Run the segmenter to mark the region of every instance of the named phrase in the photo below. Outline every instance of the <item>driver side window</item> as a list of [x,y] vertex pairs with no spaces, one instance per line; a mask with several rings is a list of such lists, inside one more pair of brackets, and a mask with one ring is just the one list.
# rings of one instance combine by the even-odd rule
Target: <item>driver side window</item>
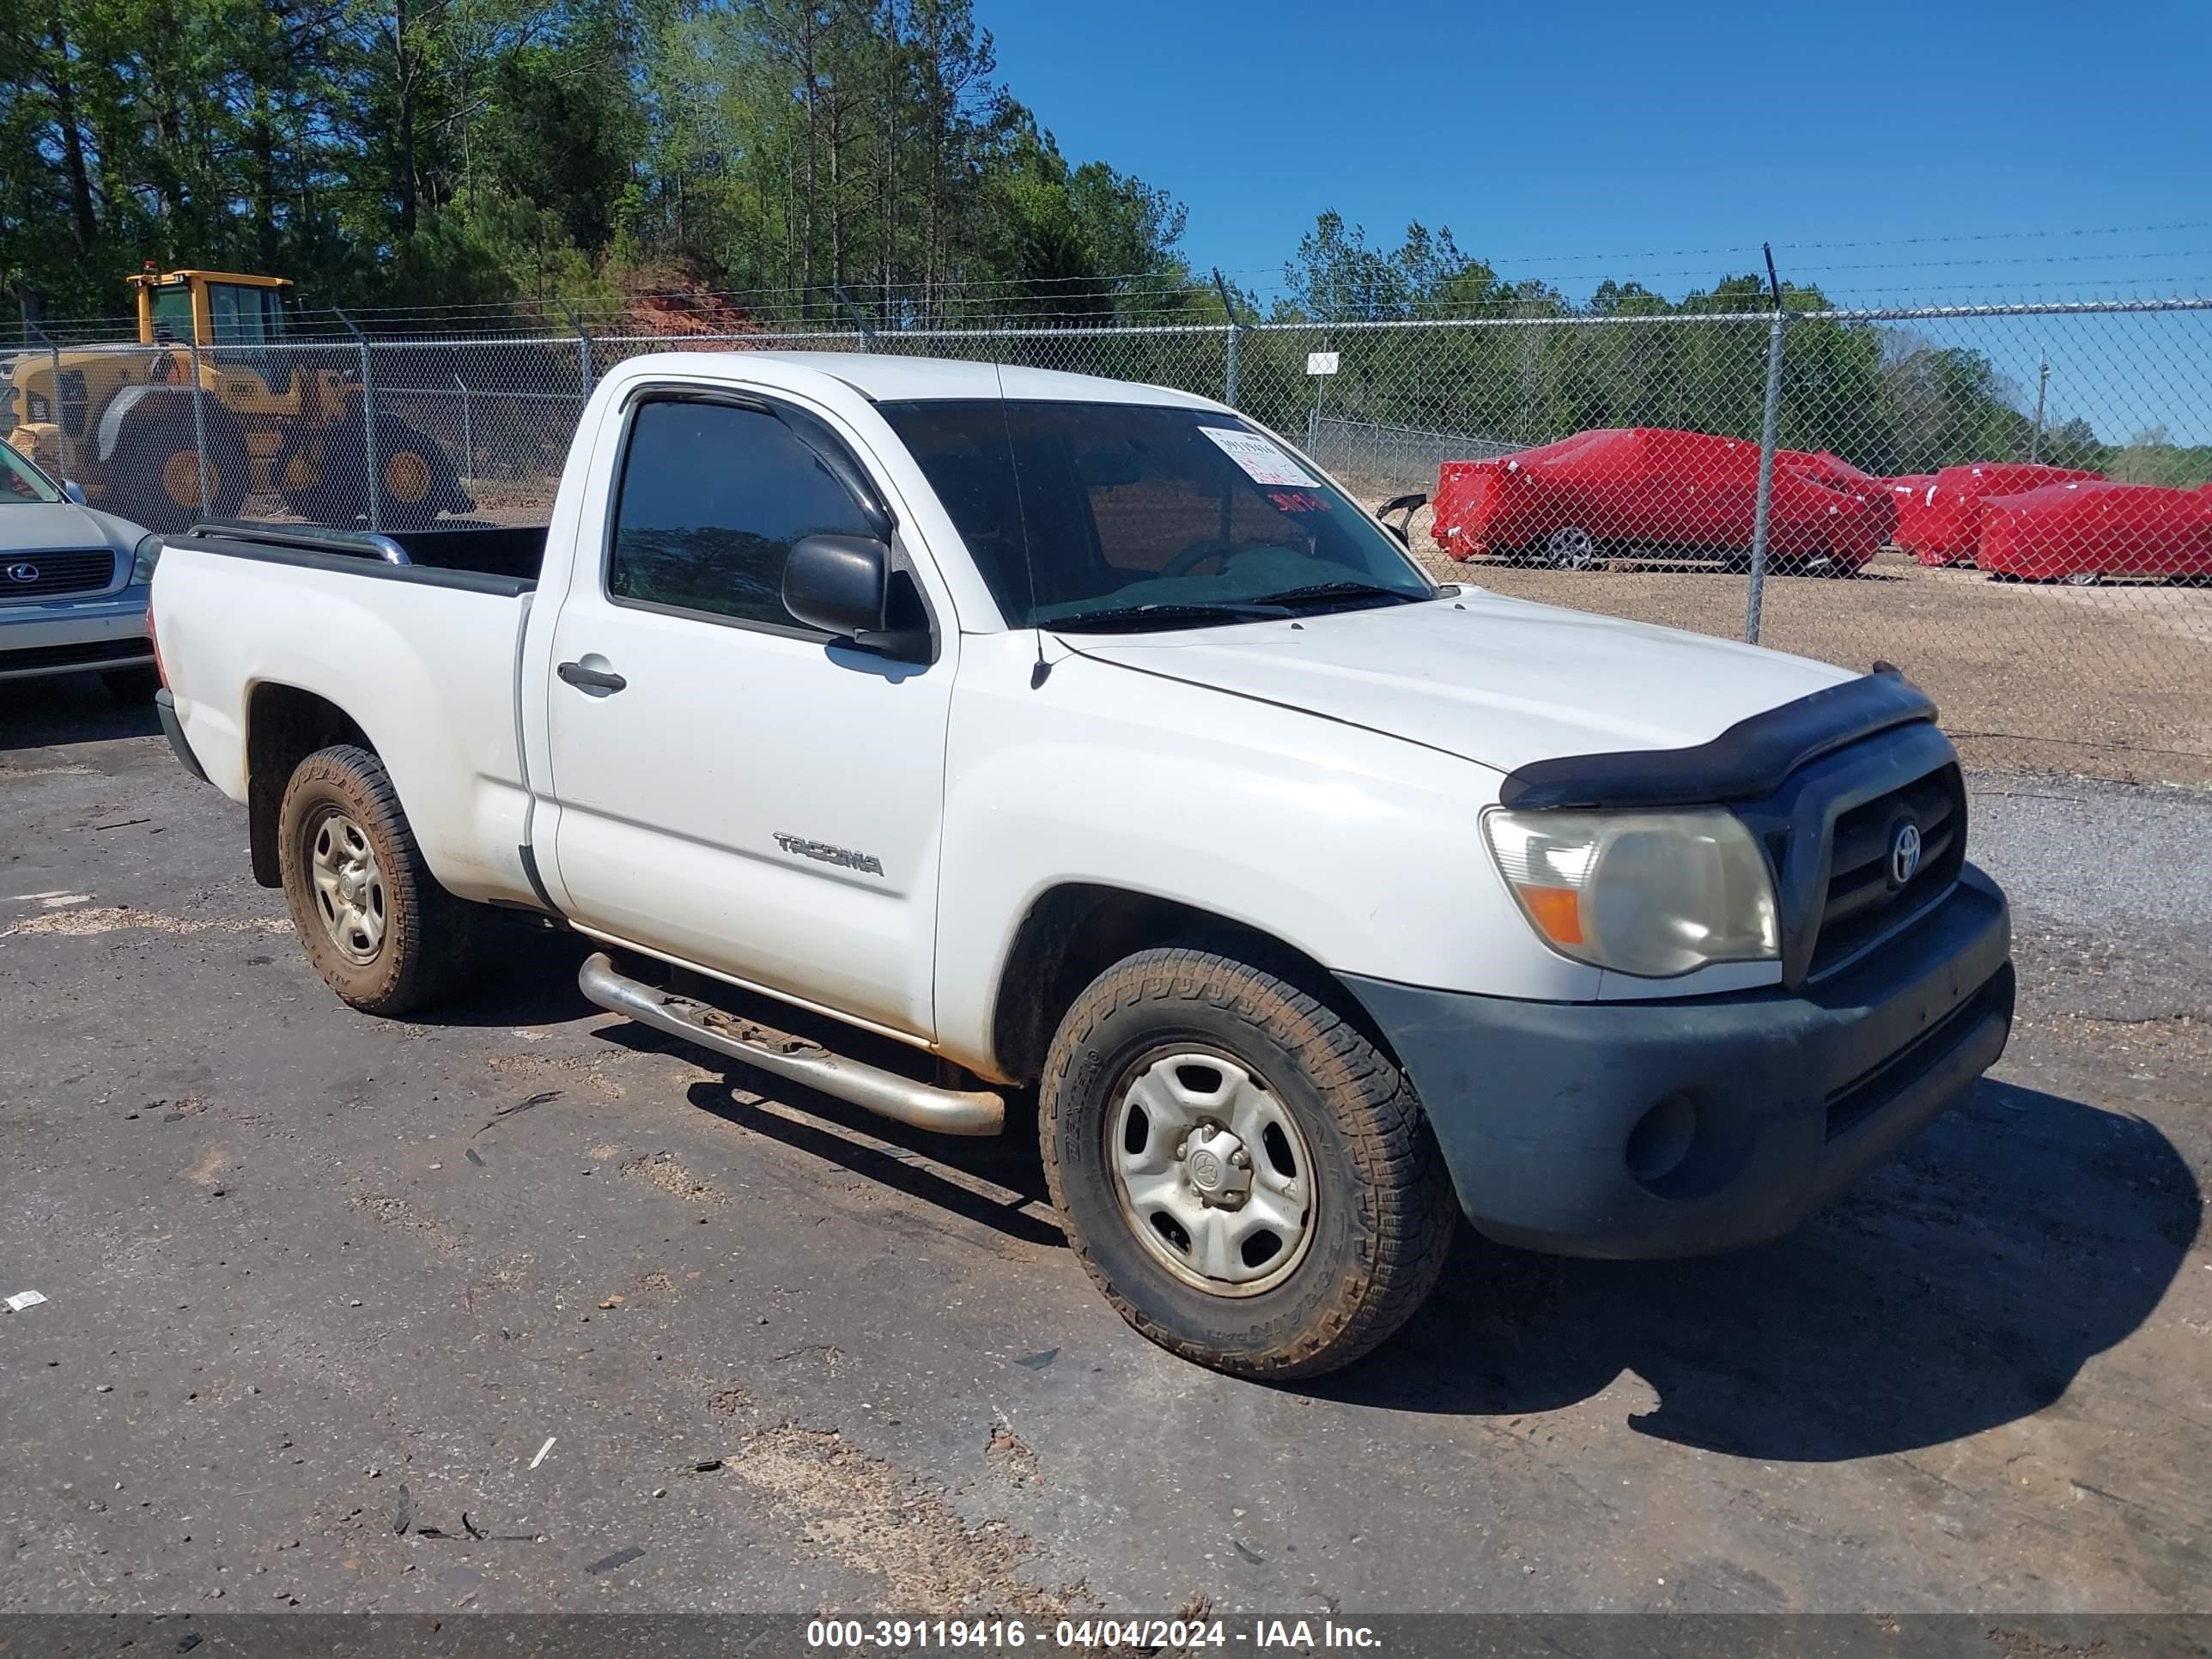
[[680,399],[659,399],[644,403],[635,412],[629,436],[606,574],[606,592],[614,603],[671,610],[820,635],[790,615],[781,601],[783,568],[793,543],[817,532],[869,537],[872,528],[845,488],[776,416],[759,408]]

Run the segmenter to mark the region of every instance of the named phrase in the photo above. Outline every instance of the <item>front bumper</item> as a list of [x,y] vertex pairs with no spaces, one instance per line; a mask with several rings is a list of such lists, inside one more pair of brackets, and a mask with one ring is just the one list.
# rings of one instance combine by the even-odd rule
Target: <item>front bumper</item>
[[1623,1258],[1687,1255],[1744,1246],[1785,1232],[1917,1132],[2000,1058],[2009,1031],[2014,996],[2007,902],[1993,881],[1970,865],[1943,902],[1868,957],[1799,993],[1772,989],[1668,1002],[1549,1004],[1436,991],[1346,975],[1344,981],[1388,1036],[1428,1111],[1467,1216],[1487,1237],[1561,1255]]
[[46,602],[0,604],[0,681],[152,663],[154,658],[148,631],[149,586],[140,584],[112,594],[58,599]]

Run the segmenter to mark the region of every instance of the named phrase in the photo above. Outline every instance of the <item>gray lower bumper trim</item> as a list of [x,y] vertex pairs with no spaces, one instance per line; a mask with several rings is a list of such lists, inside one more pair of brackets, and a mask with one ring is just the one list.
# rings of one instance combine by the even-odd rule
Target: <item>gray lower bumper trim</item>
[[175,709],[173,694],[165,686],[156,692],[155,702],[158,717],[164,734],[175,757],[186,771],[200,781],[209,781],[206,773],[190,746]]

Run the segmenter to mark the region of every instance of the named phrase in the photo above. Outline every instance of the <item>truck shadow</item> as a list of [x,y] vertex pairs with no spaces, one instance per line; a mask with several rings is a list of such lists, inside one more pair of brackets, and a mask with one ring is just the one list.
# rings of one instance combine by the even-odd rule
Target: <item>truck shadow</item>
[[2202,1221],[2202,1196],[2188,1166],[2166,1136],[2143,1121],[2014,1085],[1988,1080],[1899,1157],[1788,1239],[1731,1255],[1677,1262],[1622,1263],[1558,1260],[1491,1246],[1463,1228],[1438,1292],[1407,1332],[1362,1364],[1310,1387],[1322,1398],[1404,1411],[1504,1417],[1555,1409],[1592,1396],[1632,1370],[1658,1396],[1655,1409],[1628,1419],[1635,1431],[1691,1448],[1768,1461],[1826,1462],[1942,1443],[2037,1413],[2062,1397],[2087,1360],[2117,1345],[2147,1320],[2181,1266]]
[[[686,1096],[693,1105],[730,1123],[1024,1243],[1045,1247],[1064,1246],[1064,1234],[1053,1216],[1036,1154],[1033,1116],[1018,1099],[1009,1102],[1009,1131],[998,1138],[956,1139],[905,1128],[807,1090],[733,1066],[725,1079],[692,1085]],[[764,1098],[787,1103],[805,1117],[768,1109]]]

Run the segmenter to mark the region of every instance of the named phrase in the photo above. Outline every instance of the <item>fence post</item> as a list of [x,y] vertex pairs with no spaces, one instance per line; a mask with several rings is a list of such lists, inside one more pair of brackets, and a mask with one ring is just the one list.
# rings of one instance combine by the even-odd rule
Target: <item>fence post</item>
[[580,402],[587,403],[592,392],[593,382],[591,338],[579,315],[564,302],[556,302],[578,338]]
[[1240,343],[1243,329],[1226,284],[1218,269],[1215,268],[1212,272],[1215,286],[1224,305],[1228,327],[1223,401],[1232,408],[1237,406],[1239,386]]
[[53,388],[53,415],[56,424],[58,449],[58,467],[64,480],[71,471],[71,453],[64,402],[62,361],[58,344],[37,321],[26,318],[25,326],[27,334],[35,343],[45,346],[49,356]]
[[191,392],[196,456],[198,467],[200,511],[203,517],[212,517],[201,356],[196,337],[189,344],[191,380]]
[[1784,352],[1786,318],[1770,246],[1765,250],[1774,307],[1770,332],[1753,537],[1746,630],[1746,641],[1755,645],[1759,640]]
[[854,321],[858,336],[856,349],[862,354],[875,350],[874,331],[867,314],[851,300],[841,285],[833,283],[831,289],[834,298],[850,313]]
[[2032,465],[2039,460],[2040,445],[2044,435],[2047,389],[2051,373],[2051,365],[2046,356],[2040,363],[2033,432],[2028,459]]
[[457,371],[453,376],[461,400],[463,447],[461,477],[474,477],[474,464],[471,401],[470,391],[460,374]]
[[359,355],[362,398],[368,517],[371,533],[381,532],[379,493],[380,472],[374,404],[374,385],[368,337],[342,310],[337,315],[356,340]]

